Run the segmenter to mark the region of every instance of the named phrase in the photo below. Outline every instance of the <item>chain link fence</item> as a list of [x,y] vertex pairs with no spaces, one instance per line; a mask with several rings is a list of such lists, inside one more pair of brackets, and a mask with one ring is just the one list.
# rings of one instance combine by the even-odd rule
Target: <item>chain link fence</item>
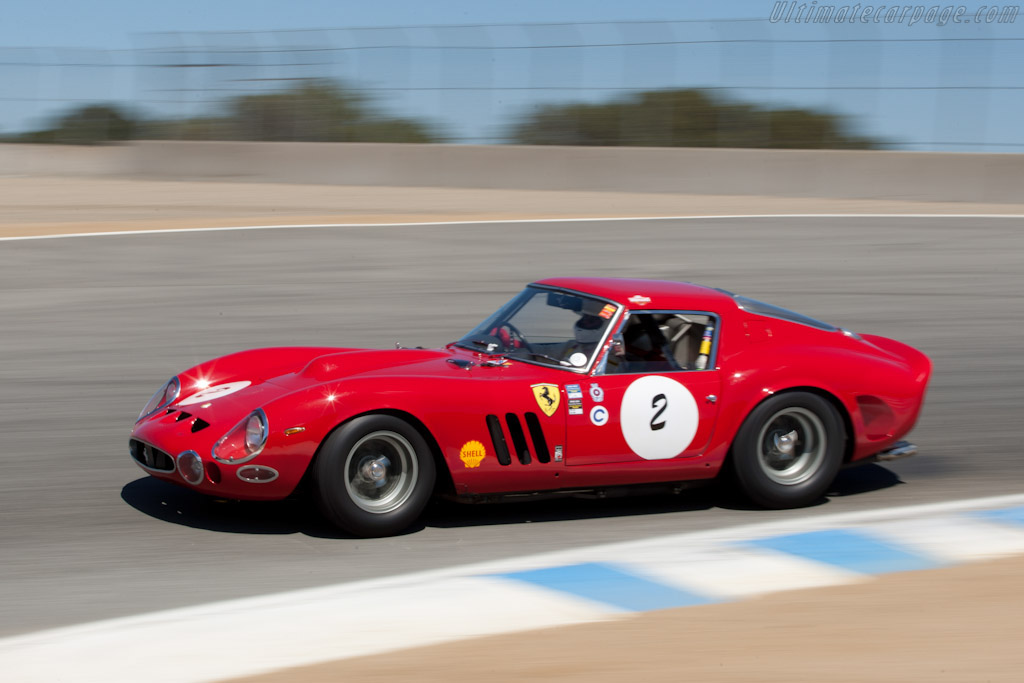
[[[765,18],[701,21],[459,25],[221,33],[159,33],[134,36],[132,50],[107,51],[56,48],[0,49],[0,80],[3,84],[0,135],[44,128],[69,110],[93,103],[111,103],[142,119],[169,121],[222,115],[236,98],[291,90],[305,83],[332,83],[357,97],[371,117],[422,121],[442,141],[467,144],[506,143],[513,139],[516,125],[552,105],[618,102],[650,91],[698,89],[717,101],[777,109],[808,109],[841,116],[851,132],[891,149],[1024,152],[1024,127],[1018,125],[1024,102],[1024,19],[963,24],[795,23]],[[659,124],[653,118],[625,116],[619,123],[630,135]],[[749,130],[755,146],[770,146],[770,130]],[[187,136],[186,130],[165,129],[163,137]]]

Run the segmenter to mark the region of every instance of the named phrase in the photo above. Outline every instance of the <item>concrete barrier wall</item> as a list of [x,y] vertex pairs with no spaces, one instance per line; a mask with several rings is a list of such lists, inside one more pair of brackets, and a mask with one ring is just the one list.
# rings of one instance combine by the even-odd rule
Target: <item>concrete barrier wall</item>
[[82,177],[127,175],[133,163],[133,159],[137,151],[127,146],[110,146],[98,147],[43,145],[0,144],[0,175],[43,176],[75,176]]
[[[20,163],[28,174],[119,175],[157,179],[202,179],[313,184],[411,186],[672,193],[1015,203],[1024,201],[1024,155],[854,151],[486,146],[313,143],[184,142],[142,142],[106,148],[54,148],[14,145],[0,146],[0,160],[15,149],[10,161],[0,161],[0,173]],[[91,166],[83,161],[91,153],[97,161]]]

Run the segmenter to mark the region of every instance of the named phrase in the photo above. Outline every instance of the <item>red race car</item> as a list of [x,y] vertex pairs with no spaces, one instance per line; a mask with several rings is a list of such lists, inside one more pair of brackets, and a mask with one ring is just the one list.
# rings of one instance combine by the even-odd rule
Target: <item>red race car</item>
[[439,349],[272,348],[241,352],[204,363],[172,378],[146,403],[129,440],[131,456],[149,474],[221,498],[271,500],[288,497],[306,477],[322,511],[333,523],[358,536],[393,535],[413,523],[434,493],[475,500],[525,492],[606,490],[615,487],[656,483],[675,484],[712,478],[728,467],[751,500],[770,508],[803,506],[823,497],[842,465],[911,456],[917,448],[901,440],[917,420],[932,368],[928,357],[911,347],[883,337],[856,334],[778,307],[719,290],[685,283],[605,278],[556,278],[533,283],[460,340]]

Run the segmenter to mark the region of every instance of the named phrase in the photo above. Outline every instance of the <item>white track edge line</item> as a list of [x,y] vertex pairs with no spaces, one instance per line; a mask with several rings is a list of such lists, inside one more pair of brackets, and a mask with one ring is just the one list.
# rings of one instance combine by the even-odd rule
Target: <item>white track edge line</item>
[[979,213],[975,214],[933,213],[781,213],[777,214],[727,214],[609,217],[588,217],[516,219],[364,223],[292,224],[156,229],[31,235],[0,237],[0,242],[23,241],[91,237],[125,236],[155,234],[198,233],[255,230],[277,230],[325,228],[414,227],[507,224],[606,222],[640,221],[695,220],[759,219],[776,218],[926,218],[974,218],[1023,219],[1024,214]]
[[[446,577],[496,573],[508,565],[512,558],[490,561],[403,574],[388,577],[355,581],[257,596],[214,602],[59,627],[0,638],[0,647],[5,649],[28,643],[79,636],[109,629],[125,628],[157,621],[183,621],[228,611],[251,611],[297,601],[311,601],[340,590],[354,591],[385,587],[396,584],[420,583]],[[823,527],[849,525],[893,517],[993,508],[1024,503],[1024,493],[842,513],[787,520],[758,523],[678,534],[674,534],[532,555],[517,559],[538,564],[547,564],[587,553],[614,551],[620,553],[632,547],[656,542],[716,540],[735,540]]]

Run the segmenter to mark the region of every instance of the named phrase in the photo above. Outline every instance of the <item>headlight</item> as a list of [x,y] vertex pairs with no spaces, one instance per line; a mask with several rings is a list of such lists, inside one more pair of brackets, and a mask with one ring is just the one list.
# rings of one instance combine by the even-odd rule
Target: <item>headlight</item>
[[140,413],[137,422],[168,406],[176,400],[180,392],[181,387],[179,379],[175,376],[166,382],[152,397],[146,404]]
[[221,462],[229,464],[236,464],[248,461],[257,456],[264,449],[269,433],[267,419],[265,413],[258,408],[237,424],[214,445],[211,453],[213,458]]
[[178,455],[176,464],[178,471],[184,480],[193,485],[198,485],[202,482],[204,474],[204,469],[203,464],[198,454],[194,451],[189,450]]

